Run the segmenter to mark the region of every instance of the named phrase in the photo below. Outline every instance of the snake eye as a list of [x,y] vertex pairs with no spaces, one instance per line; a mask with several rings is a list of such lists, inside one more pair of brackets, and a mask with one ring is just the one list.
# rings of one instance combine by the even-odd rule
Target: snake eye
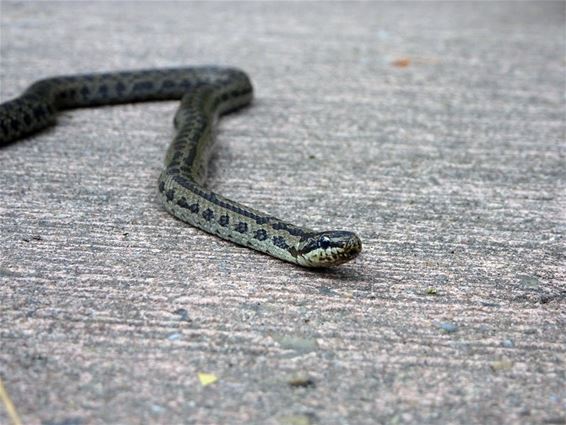
[[319,246],[323,249],[327,249],[329,248],[331,244],[331,240],[328,237],[324,236],[320,238]]

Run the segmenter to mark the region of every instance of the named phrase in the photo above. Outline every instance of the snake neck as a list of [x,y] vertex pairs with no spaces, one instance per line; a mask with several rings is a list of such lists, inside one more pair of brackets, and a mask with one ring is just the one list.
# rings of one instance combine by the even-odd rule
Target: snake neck
[[295,264],[302,264],[297,256],[297,247],[305,236],[313,233],[311,230],[300,228],[259,211],[230,200],[219,194],[213,192],[196,182],[182,175],[175,169],[166,169],[161,174],[159,180],[159,192],[160,198],[166,210],[183,221],[220,237]]

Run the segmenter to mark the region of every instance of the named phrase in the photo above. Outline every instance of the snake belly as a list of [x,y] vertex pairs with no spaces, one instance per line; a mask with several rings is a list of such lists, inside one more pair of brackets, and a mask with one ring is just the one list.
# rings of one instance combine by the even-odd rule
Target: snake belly
[[158,179],[158,193],[164,208],[174,216],[183,221],[219,237],[293,263],[308,267],[326,267],[341,264],[357,256],[361,249],[361,242],[353,232],[339,231],[316,232],[310,229],[299,227],[224,197],[207,189],[205,185],[206,170],[213,143],[213,131],[218,117],[247,105],[253,100],[253,88],[247,74],[235,68],[202,66],[185,68],[157,69],[54,77],[36,81],[21,96],[0,105],[0,145],[5,145],[54,124],[57,112],[66,109],[146,101],[182,100],[174,118],[176,134],[166,153],[164,169]]

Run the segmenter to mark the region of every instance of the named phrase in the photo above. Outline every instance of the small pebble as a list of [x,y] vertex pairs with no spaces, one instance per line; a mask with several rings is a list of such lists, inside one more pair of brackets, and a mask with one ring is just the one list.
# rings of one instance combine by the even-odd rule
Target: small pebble
[[185,321],[190,321],[189,317],[188,316],[188,312],[187,310],[183,308],[176,309],[173,313],[180,316],[180,320]]
[[303,338],[298,336],[286,335],[281,336],[275,336],[274,339],[279,343],[282,348],[287,349],[292,349],[301,352],[306,352],[315,351],[317,348],[317,341],[313,338]]
[[157,404],[153,404],[150,406],[150,410],[154,413],[160,413],[164,411],[165,409],[161,406]]
[[511,369],[513,366],[513,362],[509,360],[505,359],[499,361],[491,362],[490,367],[494,372],[497,371],[503,371]]
[[457,331],[458,330],[458,326],[454,323],[450,322],[444,322],[440,324],[440,328],[446,333],[453,333]]
[[438,293],[437,289],[434,287],[429,287],[428,289],[427,287],[426,294],[429,295],[437,295]]
[[172,341],[177,340],[181,338],[181,334],[179,333],[172,333],[167,336],[167,339]]
[[518,277],[520,278],[519,279],[521,286],[527,289],[538,289],[540,283],[537,277],[531,276],[522,275]]
[[303,387],[301,388],[314,387],[315,383],[313,379],[304,374],[299,374],[292,377],[292,378],[288,380],[288,384],[292,387],[298,388]]

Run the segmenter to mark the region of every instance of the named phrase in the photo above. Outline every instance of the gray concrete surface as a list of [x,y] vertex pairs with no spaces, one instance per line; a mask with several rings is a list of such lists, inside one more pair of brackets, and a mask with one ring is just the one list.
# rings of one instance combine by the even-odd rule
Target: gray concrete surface
[[[362,258],[333,272],[311,272],[218,240],[170,217],[157,202],[155,184],[171,134],[175,101],[65,112],[57,127],[0,150],[0,377],[23,423],[47,425],[125,424],[562,424],[566,423],[565,266],[564,268],[565,3],[470,3],[23,3],[1,2],[1,100],[13,98],[35,79],[56,74],[207,63],[236,65],[250,72],[258,95],[253,107],[222,120],[210,183],[217,191],[290,220],[318,228],[344,228],[358,231],[366,245]],[[202,386],[197,375],[203,372],[217,376],[217,382]],[[0,408],[0,424],[9,423],[8,413]]]

